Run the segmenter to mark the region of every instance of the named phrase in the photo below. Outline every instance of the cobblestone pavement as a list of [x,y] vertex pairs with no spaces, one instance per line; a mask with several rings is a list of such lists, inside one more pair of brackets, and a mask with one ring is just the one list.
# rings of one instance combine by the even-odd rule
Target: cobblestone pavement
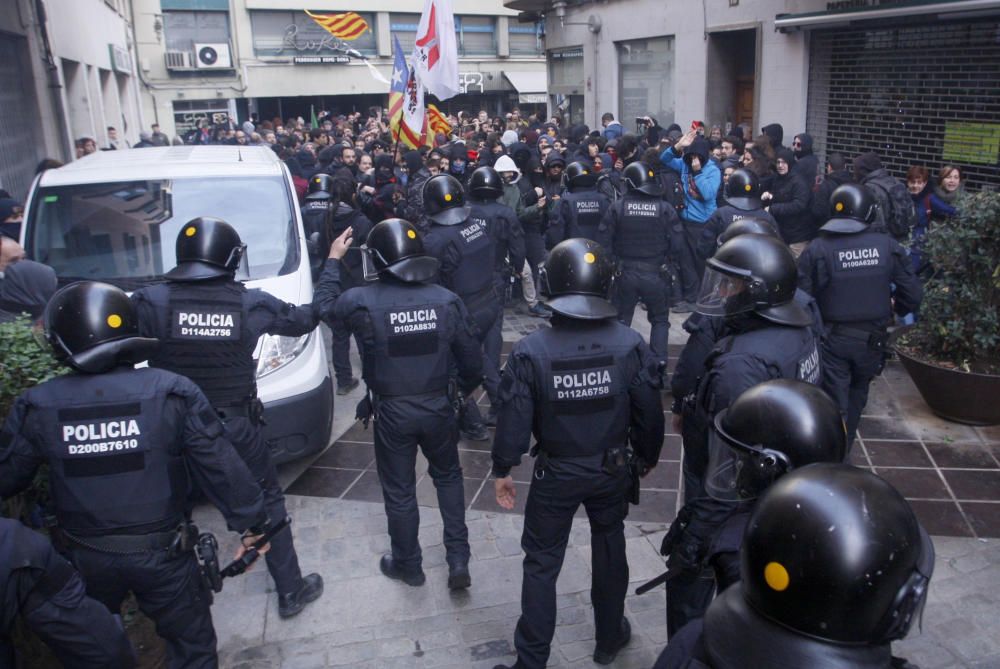
[[[424,476],[418,486],[426,585],[415,589],[383,577],[376,563],[389,544],[368,432],[350,426],[330,449],[314,461],[282,467],[282,480],[290,483],[288,503],[303,571],[319,571],[327,581],[324,596],[291,621],[278,619],[276,595],[264,566],[226,584],[213,609],[223,667],[237,669],[347,667],[488,667],[513,660],[513,631],[519,611],[522,515],[498,511],[487,486],[489,444],[462,444],[474,584],[468,592],[454,595],[447,590],[441,522],[431,484]],[[989,538],[1000,536],[999,430],[959,426],[935,419],[923,406],[902,370],[892,364],[876,385],[854,454],[855,462],[887,477],[905,493],[934,537],[937,559],[922,631],[894,648],[924,669],[959,667],[1000,668],[1000,540]],[[558,620],[550,667],[593,667],[594,630],[590,600],[589,530],[582,516],[575,521],[558,587]],[[664,569],[657,547],[675,511],[680,442],[669,434],[662,460],[626,524],[631,589]],[[633,627],[633,640],[613,667],[650,667],[666,641],[663,588],[640,597],[629,595],[625,608]],[[225,531],[217,512],[203,508],[196,515],[201,527],[215,531],[227,550],[235,550],[235,538]],[[503,335],[510,342],[544,323],[522,314],[509,312]],[[343,415],[353,410],[354,394],[339,400],[340,432],[352,424]],[[671,328],[671,344],[684,342],[680,327]],[[634,327],[649,334],[640,312]],[[519,496],[522,505],[528,486],[520,485]],[[518,479],[526,481],[524,465]]]

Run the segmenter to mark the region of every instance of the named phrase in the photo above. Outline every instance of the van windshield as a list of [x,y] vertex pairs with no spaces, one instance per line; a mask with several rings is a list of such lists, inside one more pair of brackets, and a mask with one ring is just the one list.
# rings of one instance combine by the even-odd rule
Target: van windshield
[[30,209],[26,245],[29,257],[53,267],[63,284],[77,280],[102,280],[129,291],[162,280],[162,275],[176,265],[175,240],[182,225],[195,217],[217,217],[233,225],[246,245],[251,281],[291,273],[299,264],[299,248],[287,186],[281,177],[241,177],[233,178],[146,180],[46,187],[38,189]]

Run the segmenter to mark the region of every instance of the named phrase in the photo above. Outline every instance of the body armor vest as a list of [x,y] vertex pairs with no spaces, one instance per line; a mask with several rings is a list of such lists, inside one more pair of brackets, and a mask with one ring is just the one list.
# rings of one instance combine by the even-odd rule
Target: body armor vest
[[359,302],[368,313],[373,331],[374,346],[365,348],[365,379],[372,392],[385,397],[415,395],[447,391],[449,379],[450,345],[448,338],[455,324],[449,322],[452,313],[450,305],[455,296],[435,285],[401,285],[381,283],[373,287],[358,289]]
[[494,246],[494,257],[493,268],[495,272],[503,272],[506,266],[509,249],[510,230],[511,222],[504,214],[512,210],[496,202],[482,202],[472,201],[469,221],[476,221],[485,226],[488,235]]
[[216,407],[242,405],[256,396],[255,367],[251,352],[255,343],[246,327],[243,300],[246,288],[238,282],[186,283],[176,282],[169,284],[167,332],[162,335],[160,347],[150,359],[150,366],[166,369],[191,379],[204,393],[211,404]]
[[523,340],[519,351],[531,358],[538,394],[535,415],[536,436],[542,450],[554,457],[576,457],[597,455],[610,448],[625,445],[630,416],[628,389],[631,379],[625,378],[626,363],[636,346],[636,340],[629,335],[633,331],[610,321],[603,328],[582,330],[560,329],[544,329]]
[[830,281],[816,296],[824,320],[830,323],[845,322],[872,322],[883,324],[891,317],[892,245],[891,239],[887,235],[870,231],[854,234],[822,234],[822,251],[830,273]]
[[666,223],[663,200],[657,197],[639,197],[633,193],[624,197],[616,206],[620,207],[614,237],[614,253],[620,259],[658,263],[662,261],[668,250],[665,231]]
[[573,229],[582,237],[593,240],[598,240],[598,229],[602,219],[611,203],[606,196],[595,190],[584,190],[575,192],[565,192],[562,197],[570,204],[569,211],[572,218]]
[[68,376],[55,379],[41,386],[32,397],[43,437],[44,455],[50,463],[50,482],[55,511],[60,527],[71,533],[94,535],[122,533],[130,529],[179,521],[183,515],[187,476],[179,444],[181,413],[171,421],[164,418],[165,396],[156,390],[160,370],[123,370],[96,376]]
[[442,277],[442,283],[466,301],[493,287],[493,271],[495,260],[495,246],[488,233],[488,224],[480,220],[469,218],[463,223],[453,226],[434,226],[430,234],[443,236],[445,243],[442,248],[450,243],[456,246],[461,257],[451,277]]
[[306,238],[308,239],[312,233],[320,232],[322,236],[323,227],[326,225],[327,214],[329,207],[329,200],[309,200],[302,206],[301,210]]

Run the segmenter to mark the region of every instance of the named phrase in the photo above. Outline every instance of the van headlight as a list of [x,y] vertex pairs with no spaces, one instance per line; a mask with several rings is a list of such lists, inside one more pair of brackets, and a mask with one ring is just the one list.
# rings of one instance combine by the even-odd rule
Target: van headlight
[[312,333],[299,337],[291,337],[275,335],[264,335],[261,339],[260,355],[257,362],[256,377],[260,379],[280,369],[290,363],[302,353],[306,347],[312,334]]

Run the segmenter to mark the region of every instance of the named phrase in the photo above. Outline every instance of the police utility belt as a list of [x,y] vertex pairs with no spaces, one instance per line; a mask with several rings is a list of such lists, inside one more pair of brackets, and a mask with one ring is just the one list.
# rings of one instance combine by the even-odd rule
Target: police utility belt
[[880,351],[885,349],[888,343],[889,336],[887,332],[884,328],[879,328],[867,329],[850,327],[837,323],[833,323],[829,333],[846,337],[865,341],[871,349]]
[[639,271],[643,271],[657,274],[662,272],[664,268],[662,263],[658,263],[650,259],[627,259],[623,258],[619,260],[619,269],[629,269]]
[[117,555],[131,555],[167,551],[169,557],[175,557],[193,550],[198,540],[198,528],[190,522],[182,522],[175,530],[133,535],[105,535],[80,537],[64,530],[59,531],[69,543],[98,552]]

